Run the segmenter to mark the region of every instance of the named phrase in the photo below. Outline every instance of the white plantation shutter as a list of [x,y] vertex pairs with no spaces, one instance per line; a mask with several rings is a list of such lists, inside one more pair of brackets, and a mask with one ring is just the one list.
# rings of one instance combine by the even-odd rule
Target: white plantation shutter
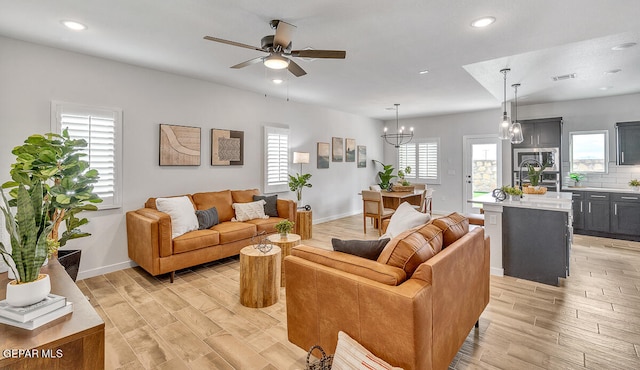
[[89,168],[99,171],[99,180],[94,185],[94,192],[104,201],[96,206],[102,209],[119,207],[121,203],[120,149],[121,137],[121,110],[81,106],[62,103],[54,103],[56,122],[55,132],[61,133],[66,127],[71,138],[78,139],[84,139],[88,145],[84,153],[88,154],[82,158],[89,163]]
[[289,147],[289,129],[265,126],[265,172],[264,193],[283,192],[289,190],[288,185],[289,157],[288,159]]
[[403,145],[399,149],[399,165],[401,170],[410,165],[412,171],[405,178],[422,180],[426,183],[436,184],[440,182],[439,159],[439,138],[426,139]]

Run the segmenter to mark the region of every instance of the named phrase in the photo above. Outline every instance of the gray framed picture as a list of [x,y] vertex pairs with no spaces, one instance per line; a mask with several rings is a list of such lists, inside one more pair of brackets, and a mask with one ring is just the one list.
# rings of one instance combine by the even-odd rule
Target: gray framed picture
[[366,146],[362,145],[358,145],[357,148],[357,167],[360,168],[366,168],[366,160],[367,162],[366,155]]
[[344,152],[344,142],[343,138],[333,137],[332,140],[332,161],[335,162],[343,162]]
[[348,162],[355,162],[356,160],[356,140],[347,138],[345,140],[345,161]]
[[323,142],[317,142],[317,169],[325,169],[329,168],[330,156],[330,144]]
[[159,166],[200,166],[201,140],[201,128],[197,127],[182,126],[165,124],[159,124],[160,131],[159,138],[160,138],[159,149]]
[[242,131],[227,130],[221,129],[211,129],[211,166],[218,166],[243,165],[244,137],[244,132]]

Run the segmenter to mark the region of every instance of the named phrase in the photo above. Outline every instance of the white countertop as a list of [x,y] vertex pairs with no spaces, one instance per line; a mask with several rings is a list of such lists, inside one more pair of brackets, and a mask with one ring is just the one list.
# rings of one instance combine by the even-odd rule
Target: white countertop
[[513,207],[546,210],[569,212],[572,210],[572,198],[571,193],[565,192],[548,192],[540,195],[536,194],[523,194],[523,196],[520,200],[512,201],[510,200],[498,201],[489,194],[476,197],[467,202],[498,205],[505,207]]
[[636,194],[640,194],[640,192],[634,191],[630,188],[606,188],[584,187],[578,187],[564,186],[561,190],[567,192],[572,191],[579,191],[600,192],[623,193]]

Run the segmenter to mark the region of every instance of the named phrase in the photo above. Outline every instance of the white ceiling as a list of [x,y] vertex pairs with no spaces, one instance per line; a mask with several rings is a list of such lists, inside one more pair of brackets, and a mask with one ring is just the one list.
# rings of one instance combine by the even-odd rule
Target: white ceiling
[[[281,0],[0,0],[0,35],[188,76],[301,102],[311,103],[378,119],[393,119],[396,112],[384,109],[400,103],[400,118],[453,113],[500,107],[503,97],[503,78],[499,70],[508,66],[508,100],[513,97],[512,83],[519,83],[519,105],[634,93],[640,92],[640,45],[621,51],[610,50],[613,46],[627,42],[640,43],[640,0],[403,0],[319,0],[315,1]],[[276,86],[270,82],[272,71],[258,63],[238,70],[228,67],[264,54],[260,52],[202,40],[207,35],[258,46],[262,37],[273,33],[268,24],[271,19],[281,19],[297,26],[293,39],[293,48],[337,49],[347,51],[346,60],[295,60],[308,74],[298,79],[289,73],[286,84]],[[470,22],[488,14],[498,19],[493,25],[483,29],[471,28]],[[59,23],[67,18],[87,24],[88,29],[81,32],[69,31]],[[576,73],[578,78],[554,83],[551,76]],[[611,69],[623,69],[619,74],[605,74]],[[430,72],[423,75],[417,73],[425,68]]]

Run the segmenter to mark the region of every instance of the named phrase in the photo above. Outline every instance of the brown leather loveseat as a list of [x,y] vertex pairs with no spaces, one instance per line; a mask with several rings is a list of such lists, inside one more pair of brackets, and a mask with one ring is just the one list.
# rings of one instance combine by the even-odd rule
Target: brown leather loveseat
[[231,222],[234,215],[233,203],[246,203],[254,201],[253,196],[261,194],[257,188],[248,190],[231,190],[197,193],[187,196],[193,204],[194,210],[204,210],[216,207],[220,223],[208,229],[190,231],[172,239],[171,217],[167,214],[156,209],[156,198],[148,198],[144,208],[126,213],[128,249],[129,257],[153,276],[170,272],[172,283],[175,271],[238,254],[243,247],[252,244],[252,237],[260,232],[275,233],[274,225],[285,218],[295,222],[296,204],[293,200],[277,199],[276,205],[278,217],[270,217],[266,219],[257,219],[241,222]]
[[293,343],[306,350],[317,343],[329,353],[335,353],[338,331],[343,331],[376,355],[392,365],[408,370],[446,369],[473,328],[489,301],[489,238],[484,236],[484,229],[479,227],[469,231],[468,219],[455,213],[405,232],[390,240],[376,261],[348,254],[305,246],[294,247],[291,255],[285,258],[288,339]]

